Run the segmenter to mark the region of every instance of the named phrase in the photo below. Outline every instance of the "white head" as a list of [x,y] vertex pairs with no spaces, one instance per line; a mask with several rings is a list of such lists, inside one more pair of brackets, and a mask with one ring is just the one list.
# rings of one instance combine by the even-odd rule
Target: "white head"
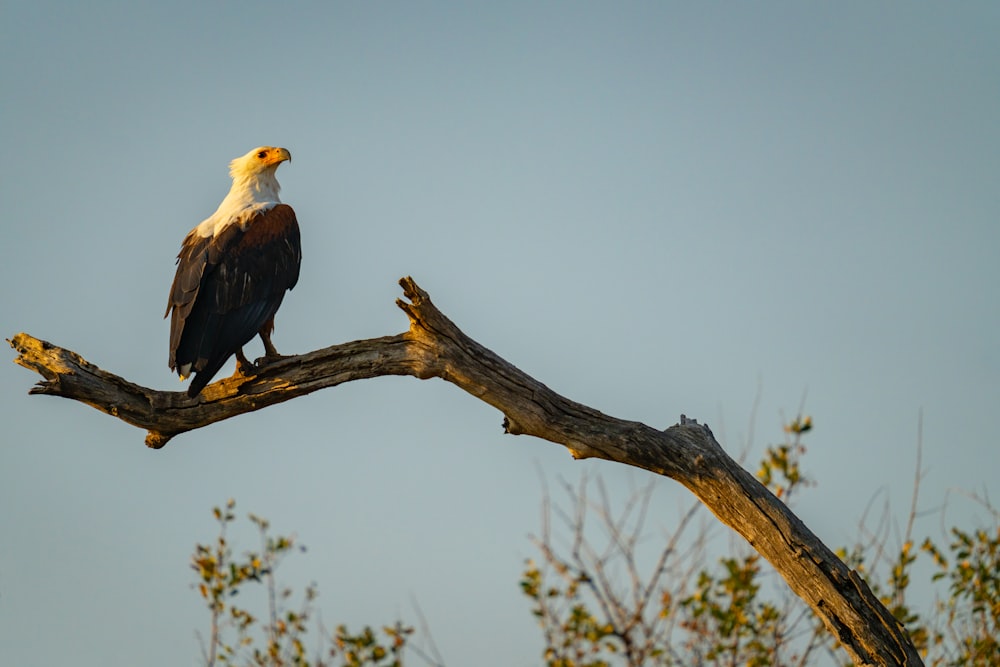
[[250,151],[246,154],[231,161],[230,166],[230,174],[233,180],[234,189],[238,186],[248,186],[259,191],[262,187],[266,188],[273,187],[276,196],[279,189],[275,176],[276,169],[282,162],[291,160],[291,154],[287,149],[279,147],[261,146]]
[[233,181],[231,189],[214,214],[197,226],[195,232],[201,236],[213,236],[228,225],[234,223],[244,224],[256,212],[267,210],[280,203],[279,194],[280,188],[275,175],[277,168],[282,162],[291,160],[291,154],[287,149],[279,147],[261,146],[230,162],[230,174]]

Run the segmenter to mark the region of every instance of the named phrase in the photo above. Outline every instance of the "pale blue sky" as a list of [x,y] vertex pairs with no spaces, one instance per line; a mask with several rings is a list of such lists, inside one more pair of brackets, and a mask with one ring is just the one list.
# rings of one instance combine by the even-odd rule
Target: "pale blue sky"
[[[683,413],[710,423],[730,451],[774,441],[803,398],[817,425],[805,466],[821,482],[798,506],[801,517],[831,546],[850,542],[866,504],[880,492],[904,512],[911,490],[919,410],[924,414],[924,508],[940,506],[949,488],[996,492],[1000,465],[993,418],[1000,403],[998,223],[1000,219],[1000,5],[990,2],[952,4],[816,3],[204,3],[7,1],[0,22],[4,227],[0,261],[4,337],[22,330],[77,351],[94,363],[148,386],[180,389],[167,367],[167,324],[161,319],[180,241],[225,196],[228,161],[261,143],[286,146],[295,158],[279,170],[284,199],[297,210],[304,236],[302,279],[279,313],[275,343],[286,354],[405,329],[395,279],[411,274],[467,333],[559,392],[613,415],[666,427]],[[161,452],[144,449],[141,432],[74,402],[25,395],[36,376],[9,363],[2,370],[0,473],[0,660],[9,665],[196,664],[204,617],[186,561],[194,544],[212,538],[210,508],[230,496],[311,547],[283,572],[291,583],[318,581],[326,623],[375,624],[414,616],[410,600],[418,600],[449,665],[535,665],[542,644],[516,582],[539,518],[538,466],[552,480],[601,473],[617,494],[647,475],[608,463],[574,463],[561,447],[501,434],[502,415],[444,382],[391,378],[347,385],[179,437]],[[655,530],[671,528],[688,493],[664,480]],[[933,515],[917,528],[936,537],[940,521]],[[949,518],[974,522],[975,514],[956,505]]]

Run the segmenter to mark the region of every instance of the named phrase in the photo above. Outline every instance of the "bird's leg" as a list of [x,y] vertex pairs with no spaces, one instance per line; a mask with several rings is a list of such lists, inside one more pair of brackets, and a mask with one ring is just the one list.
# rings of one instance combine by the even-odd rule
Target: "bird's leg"
[[263,326],[258,332],[265,349],[264,363],[276,361],[283,358],[278,352],[272,341],[270,336],[274,328],[274,320],[272,316]]
[[276,349],[271,340],[269,331],[262,329],[259,333],[265,349],[265,358],[271,360],[280,358],[281,356]]

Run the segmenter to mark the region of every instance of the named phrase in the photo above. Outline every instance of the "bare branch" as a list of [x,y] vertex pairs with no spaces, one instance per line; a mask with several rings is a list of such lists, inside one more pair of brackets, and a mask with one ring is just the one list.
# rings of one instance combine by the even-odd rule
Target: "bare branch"
[[15,362],[40,374],[44,378],[31,392],[76,399],[148,431],[146,445],[159,449],[174,435],[349,381],[388,375],[408,375],[423,379],[439,377],[502,411],[506,433],[532,435],[565,446],[575,458],[600,458],[641,468],[672,478],[687,487],[722,521],[740,534],[781,573],[794,592],[807,602],[844,646],[856,664],[921,665],[920,658],[903,630],[856,572],[851,571],[780,501],[726,454],[708,427],[682,416],[680,423],[663,431],[640,423],[617,419],[561,396],[470,338],[436,308],[427,294],[409,277],[400,281],[405,297],[396,303],[410,318],[409,330],[399,335],[346,343],[278,361],[251,378],[233,377],[211,384],[194,400],[179,392],[162,392],[139,386],[87,363],[80,355],[22,333],[8,341],[19,354]]

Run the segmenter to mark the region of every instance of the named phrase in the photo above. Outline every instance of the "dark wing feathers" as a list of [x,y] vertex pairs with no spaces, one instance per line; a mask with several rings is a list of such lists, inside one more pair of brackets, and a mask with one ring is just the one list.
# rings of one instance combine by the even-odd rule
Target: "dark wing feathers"
[[186,238],[178,258],[178,266],[166,311],[171,314],[170,367],[176,371],[189,362],[198,374],[189,391],[197,393],[235,352],[252,339],[277,310],[286,291],[297,283],[301,258],[300,233],[293,210],[287,205],[280,204],[265,212],[259,213],[244,226],[233,224],[223,230],[215,237],[199,237],[193,233]]
[[193,361],[185,355],[181,360],[176,357],[183,335],[187,332],[186,347],[190,347],[192,338],[210,337],[212,326],[204,320],[210,311],[201,306],[194,322],[188,323],[196,304],[202,303],[198,298],[203,285],[217,267],[225,253],[242,232],[238,225],[231,225],[215,237],[202,237],[192,230],[185,239],[177,259],[177,269],[170,292],[166,314],[171,315],[170,355],[169,366],[172,370]]

